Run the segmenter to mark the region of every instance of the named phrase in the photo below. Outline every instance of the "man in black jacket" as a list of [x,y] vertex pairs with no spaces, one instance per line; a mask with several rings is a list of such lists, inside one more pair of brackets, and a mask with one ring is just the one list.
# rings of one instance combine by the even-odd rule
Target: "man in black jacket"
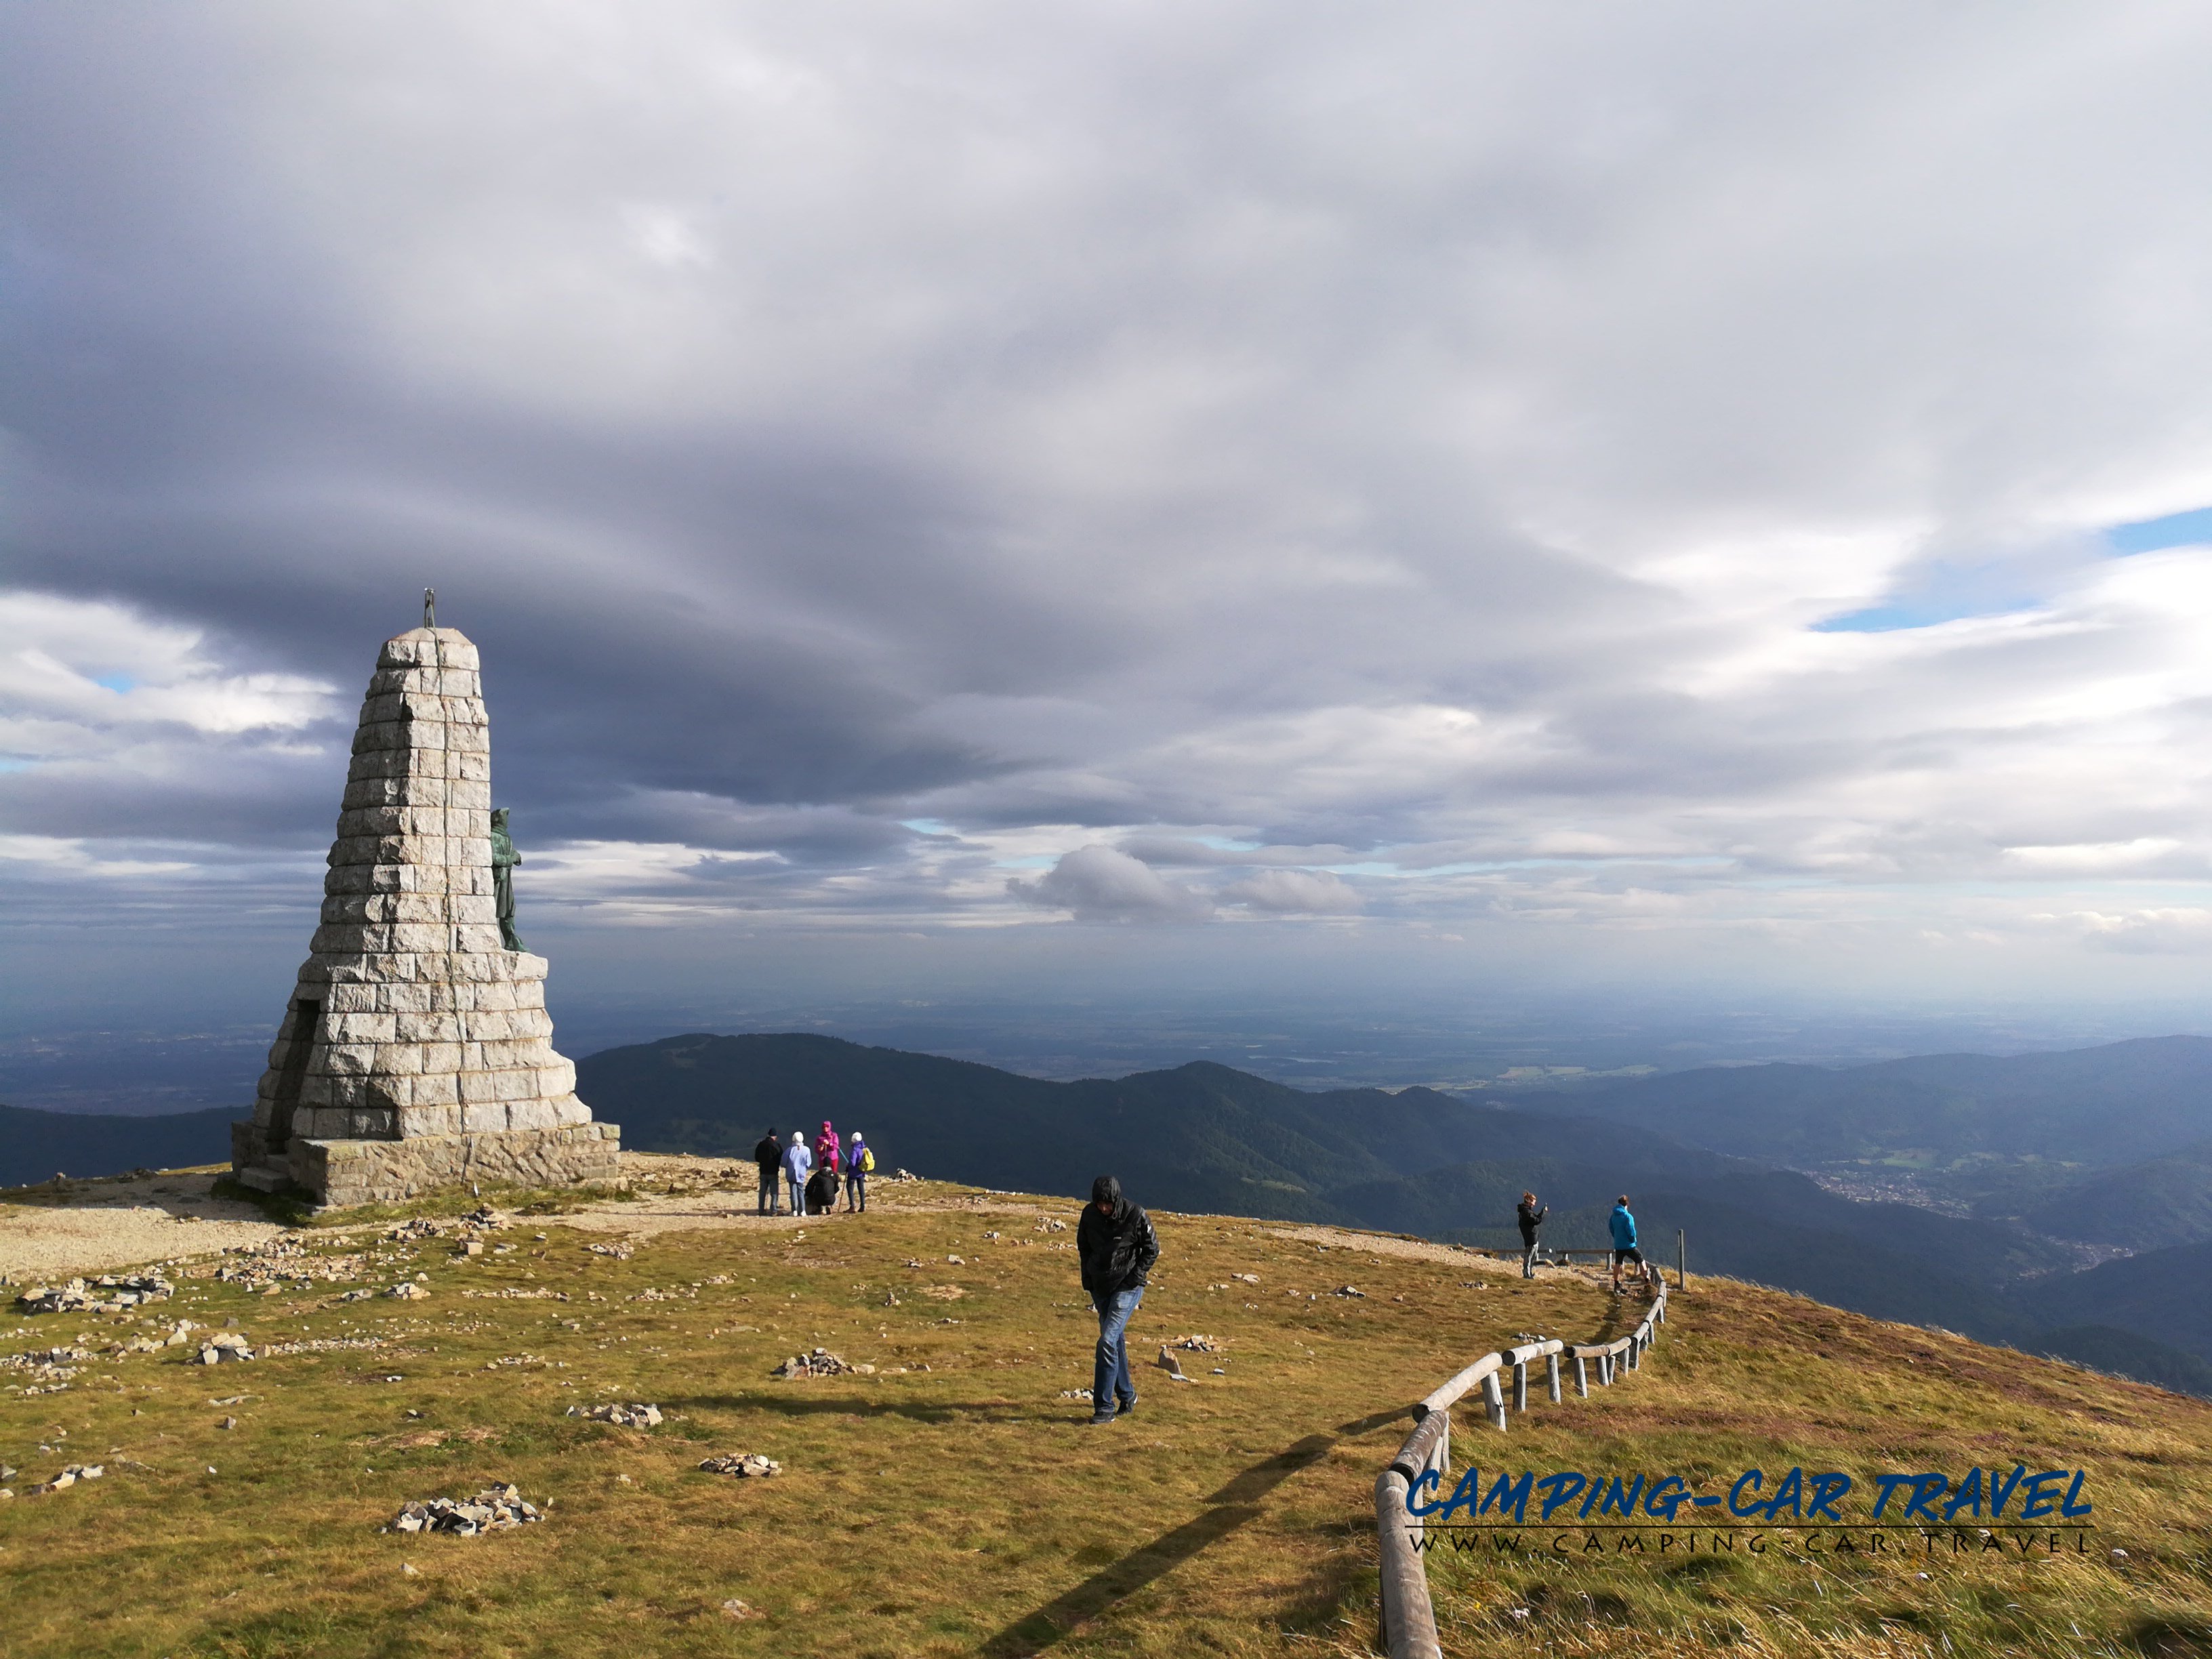
[[1094,1180],[1091,1202],[1081,1215],[1077,1240],[1082,1284],[1099,1316],[1100,1334],[1095,1354],[1092,1425],[1103,1425],[1134,1410],[1138,1399],[1130,1374],[1126,1339],[1127,1325],[1141,1301],[1148,1273],[1160,1255],[1157,1236],[1146,1212],[1126,1199],[1115,1177],[1103,1175]]
[[1517,1208],[1517,1221],[1524,1248],[1523,1278],[1534,1279],[1534,1267],[1539,1255],[1537,1232],[1547,1213],[1547,1206],[1539,1206],[1534,1192],[1524,1192]]
[[778,1212],[777,1202],[782,1153],[782,1147],[777,1131],[773,1127],[756,1146],[754,1154],[758,1175],[758,1213],[772,1216]]

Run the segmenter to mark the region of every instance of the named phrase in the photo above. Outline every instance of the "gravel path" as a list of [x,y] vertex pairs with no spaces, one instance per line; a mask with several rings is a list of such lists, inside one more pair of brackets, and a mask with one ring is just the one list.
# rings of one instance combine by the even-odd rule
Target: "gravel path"
[[89,1273],[262,1242],[285,1231],[250,1205],[209,1196],[216,1175],[228,1171],[164,1172],[154,1176],[74,1182],[59,1196],[37,1203],[0,1202],[0,1273],[18,1281]]

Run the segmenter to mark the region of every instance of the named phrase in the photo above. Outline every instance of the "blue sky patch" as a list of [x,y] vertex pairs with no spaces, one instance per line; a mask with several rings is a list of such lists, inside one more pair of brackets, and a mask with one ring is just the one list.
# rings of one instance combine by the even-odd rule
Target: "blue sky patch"
[[2105,532],[2106,539],[2115,553],[2124,556],[2175,547],[2212,543],[2212,506],[2148,520],[2114,526]]

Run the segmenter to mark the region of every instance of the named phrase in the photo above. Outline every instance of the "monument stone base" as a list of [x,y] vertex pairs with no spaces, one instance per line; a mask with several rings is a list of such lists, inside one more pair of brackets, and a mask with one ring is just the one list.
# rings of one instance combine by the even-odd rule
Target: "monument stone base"
[[486,1182],[535,1188],[611,1185],[619,1182],[619,1126],[597,1121],[545,1128],[514,1129],[381,1139],[316,1139],[295,1135],[281,1153],[268,1153],[257,1125],[234,1124],[234,1163],[240,1182],[270,1191],[289,1185],[307,1190],[328,1208],[399,1202],[441,1188]]

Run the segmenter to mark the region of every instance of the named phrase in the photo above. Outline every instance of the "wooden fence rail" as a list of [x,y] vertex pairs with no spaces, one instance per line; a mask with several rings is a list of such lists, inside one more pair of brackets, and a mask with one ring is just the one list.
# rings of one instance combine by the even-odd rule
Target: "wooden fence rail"
[[1484,1355],[1413,1407],[1417,1425],[1375,1484],[1375,1504],[1380,1556],[1382,1642],[1391,1659],[1443,1659],[1422,1551],[1425,1522],[1408,1509],[1408,1497],[1432,1471],[1437,1490],[1449,1489],[1450,1407],[1480,1388],[1489,1426],[1503,1432],[1510,1422],[1504,1379],[1510,1379],[1512,1411],[1527,1409],[1530,1366],[1544,1360],[1549,1401],[1562,1401],[1561,1360],[1571,1359],[1578,1397],[1587,1397],[1593,1369],[1600,1386],[1610,1386],[1626,1370],[1636,1370],[1666,1318],[1667,1285],[1656,1271],[1646,1280],[1655,1286],[1655,1297],[1634,1332],[1607,1344],[1568,1345],[1554,1338]]

